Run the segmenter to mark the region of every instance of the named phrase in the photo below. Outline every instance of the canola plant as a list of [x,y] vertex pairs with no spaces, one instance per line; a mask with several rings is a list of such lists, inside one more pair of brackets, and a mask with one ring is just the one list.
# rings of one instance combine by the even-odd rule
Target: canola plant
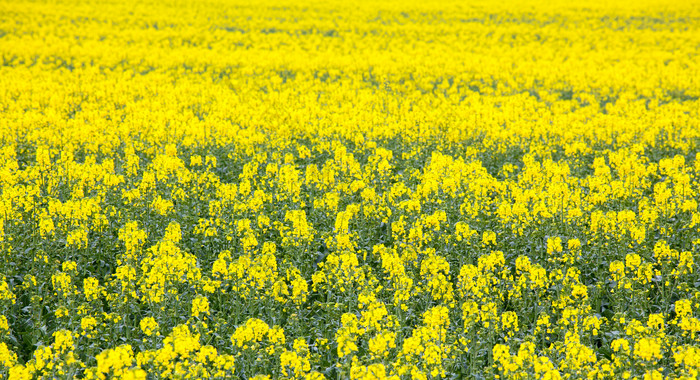
[[700,210],[700,4],[696,1],[494,1],[144,0],[0,0],[0,378],[10,379],[540,379],[694,379],[700,376]]

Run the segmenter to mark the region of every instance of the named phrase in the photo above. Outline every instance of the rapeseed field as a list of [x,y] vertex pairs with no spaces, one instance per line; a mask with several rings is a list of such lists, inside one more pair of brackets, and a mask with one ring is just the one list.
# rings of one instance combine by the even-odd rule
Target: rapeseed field
[[700,373],[700,2],[678,0],[526,1],[151,0],[0,0],[0,379],[52,379],[696,379]]

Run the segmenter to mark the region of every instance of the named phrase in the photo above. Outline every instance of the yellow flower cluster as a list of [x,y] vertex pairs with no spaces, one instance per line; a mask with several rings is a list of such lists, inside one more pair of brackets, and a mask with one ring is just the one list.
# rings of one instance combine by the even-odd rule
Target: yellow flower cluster
[[463,378],[514,379],[694,379],[700,377],[700,77],[700,3],[696,0],[542,1],[416,1],[208,0],[204,1],[36,2],[0,1],[0,379],[40,379],[410,379]]

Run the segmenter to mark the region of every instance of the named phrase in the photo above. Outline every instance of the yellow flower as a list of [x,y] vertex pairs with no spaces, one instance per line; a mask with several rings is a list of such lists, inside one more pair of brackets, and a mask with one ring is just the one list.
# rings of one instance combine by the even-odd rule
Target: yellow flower
[[634,352],[635,356],[640,358],[646,361],[654,361],[658,360],[662,358],[662,354],[661,345],[656,339],[652,338],[642,338],[636,342],[634,348]]
[[93,301],[98,299],[104,294],[104,289],[99,285],[99,281],[95,278],[91,277],[88,277],[83,280],[83,292],[85,296],[88,301]]
[[515,333],[519,331],[518,321],[518,317],[516,313],[512,311],[508,311],[503,313],[501,319],[503,332],[504,331],[507,335],[512,337]]
[[4,367],[7,368],[13,368],[17,362],[17,355],[9,349],[6,343],[0,341],[0,368]]
[[483,245],[490,245],[488,244],[495,245],[496,243],[496,233],[492,231],[488,230],[486,230],[485,232],[484,230],[482,237],[482,241]]
[[207,298],[202,296],[200,296],[192,300],[192,308],[191,312],[193,317],[198,318],[200,314],[209,314],[209,302]]
[[83,330],[83,334],[87,336],[89,338],[94,338],[95,336],[94,332],[93,331],[99,322],[93,317],[85,317],[81,319],[81,329]]
[[146,317],[142,319],[141,320],[139,324],[142,331],[146,336],[151,336],[157,332],[159,328],[158,324],[153,317]]

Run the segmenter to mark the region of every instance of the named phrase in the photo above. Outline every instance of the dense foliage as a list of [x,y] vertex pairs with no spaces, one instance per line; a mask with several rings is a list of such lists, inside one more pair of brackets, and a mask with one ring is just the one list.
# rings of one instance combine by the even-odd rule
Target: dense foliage
[[236,378],[274,379],[581,378],[697,378],[700,374],[700,210],[700,3],[689,1],[595,1],[575,7],[571,1],[386,1],[90,0],[24,1],[0,0],[0,377],[13,380],[42,378],[135,379]]

